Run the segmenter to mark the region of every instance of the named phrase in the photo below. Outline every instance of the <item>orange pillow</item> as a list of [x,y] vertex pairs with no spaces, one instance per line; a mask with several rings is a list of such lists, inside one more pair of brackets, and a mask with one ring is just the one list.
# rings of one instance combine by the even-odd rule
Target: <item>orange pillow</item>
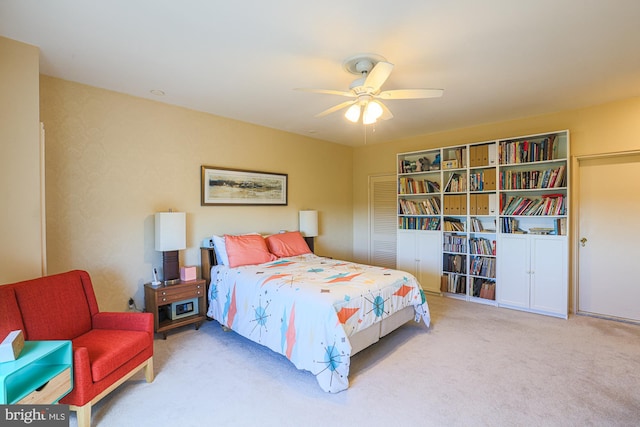
[[229,267],[235,267],[245,265],[252,265],[266,262],[276,260],[276,256],[270,253],[263,237],[259,235],[242,235],[238,236],[230,235],[225,235],[225,245],[229,261]]
[[299,231],[294,231],[271,235],[265,239],[267,243],[270,252],[279,258],[283,257],[300,255],[304,254],[311,253],[309,247]]

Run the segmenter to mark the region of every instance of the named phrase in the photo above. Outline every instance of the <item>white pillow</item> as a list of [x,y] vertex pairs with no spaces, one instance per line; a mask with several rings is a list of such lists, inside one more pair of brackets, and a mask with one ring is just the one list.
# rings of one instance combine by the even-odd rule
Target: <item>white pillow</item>
[[212,235],[212,239],[214,244],[214,249],[216,256],[218,266],[219,265],[229,265],[229,261],[228,256],[226,251],[225,240],[223,236]]

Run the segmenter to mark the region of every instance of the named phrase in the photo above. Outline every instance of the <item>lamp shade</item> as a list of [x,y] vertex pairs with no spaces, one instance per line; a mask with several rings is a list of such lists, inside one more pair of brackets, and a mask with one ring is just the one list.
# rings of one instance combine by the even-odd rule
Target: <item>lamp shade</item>
[[155,214],[155,251],[171,251],[186,249],[186,214],[183,212],[163,212]]
[[345,117],[350,121],[356,124],[359,120],[361,112],[361,108],[359,104],[352,104],[350,108],[349,107],[345,113]]
[[381,106],[378,102],[374,100],[367,103],[364,108],[363,117],[363,124],[371,124],[376,122],[378,118],[382,115],[383,111]]
[[314,237],[318,236],[318,212],[315,210],[303,210],[299,212],[299,231],[306,237]]

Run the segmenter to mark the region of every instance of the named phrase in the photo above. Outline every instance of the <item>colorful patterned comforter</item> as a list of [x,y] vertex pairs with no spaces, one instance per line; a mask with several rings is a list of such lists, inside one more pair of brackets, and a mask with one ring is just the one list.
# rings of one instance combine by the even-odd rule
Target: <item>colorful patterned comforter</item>
[[337,392],[347,389],[351,350],[349,337],[411,304],[415,307],[416,321],[423,320],[428,327],[430,322],[429,310],[424,294],[415,278],[406,272],[324,258],[311,254],[306,254],[257,265],[232,268],[217,265],[212,268],[208,315],[243,336],[287,357],[296,367],[313,373],[322,389],[328,392]]

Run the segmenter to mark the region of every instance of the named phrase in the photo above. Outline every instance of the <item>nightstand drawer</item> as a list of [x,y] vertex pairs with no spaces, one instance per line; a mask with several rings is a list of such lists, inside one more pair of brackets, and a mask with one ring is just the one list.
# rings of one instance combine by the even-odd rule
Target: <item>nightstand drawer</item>
[[204,285],[196,285],[190,288],[186,288],[171,290],[166,290],[164,289],[157,292],[156,297],[158,305],[161,305],[193,298],[196,298],[204,295]]
[[71,371],[69,367],[42,386],[25,396],[25,397],[16,403],[21,404],[51,404],[56,402],[68,392],[72,388],[71,379]]

